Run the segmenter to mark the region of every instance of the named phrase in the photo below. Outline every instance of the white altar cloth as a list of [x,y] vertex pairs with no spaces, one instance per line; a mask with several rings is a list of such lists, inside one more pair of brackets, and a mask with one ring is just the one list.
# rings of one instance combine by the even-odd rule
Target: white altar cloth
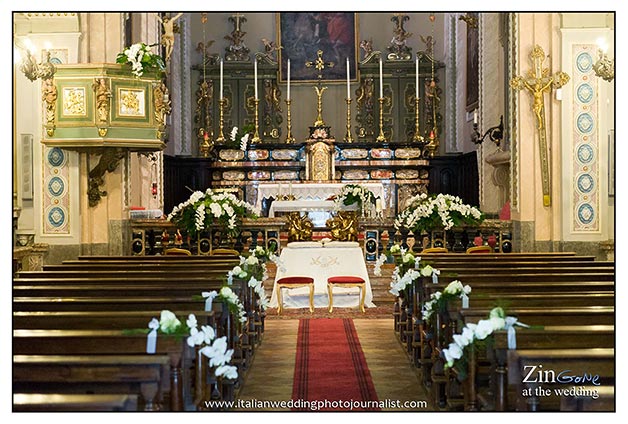
[[[285,271],[278,267],[270,303],[270,307],[278,307],[276,282],[281,278],[288,276],[308,276],[314,278],[314,307],[328,307],[329,303],[327,288],[327,278],[334,276],[355,276],[363,278],[366,284],[365,307],[375,307],[372,301],[372,292],[367,269],[362,249],[353,242],[334,242],[332,247],[317,247],[313,244],[305,244],[301,247],[297,244],[293,244],[281,250],[280,258]],[[284,308],[309,308],[309,288],[283,289],[283,298]],[[359,307],[359,288],[334,288],[334,307]]]
[[[345,184],[343,183],[311,183],[305,182],[292,184],[286,183],[260,183],[258,187],[256,207],[261,210],[262,203],[262,199],[272,197],[276,198],[280,194],[293,194],[297,200],[325,200],[331,196],[338,193]],[[375,197],[379,197],[383,202],[384,196],[384,188],[382,183],[369,182],[371,183],[360,183],[360,185],[372,191]]]

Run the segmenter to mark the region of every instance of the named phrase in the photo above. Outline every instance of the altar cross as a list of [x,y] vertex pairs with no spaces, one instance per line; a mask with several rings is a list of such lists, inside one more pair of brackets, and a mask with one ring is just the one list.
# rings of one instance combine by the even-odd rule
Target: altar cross
[[321,80],[322,78],[322,71],[327,67],[331,68],[335,66],[335,62],[325,62],[322,57],[324,53],[322,50],[317,50],[317,59],[313,61],[309,61],[304,64],[308,68],[314,67],[318,72],[318,79]]
[[545,118],[544,93],[551,91],[551,87],[559,88],[565,85],[570,79],[569,75],[564,72],[558,72],[552,76],[549,69],[542,66],[546,56],[543,50],[539,45],[535,45],[530,55],[530,59],[533,65],[533,69],[528,71],[525,77],[521,76],[514,77],[510,82],[510,86],[515,90],[527,90],[533,97],[532,109],[535,115],[539,146],[541,168],[543,199],[544,206],[551,206],[551,185],[549,168],[548,151]]
[[246,21],[245,15],[238,13],[233,14],[235,15],[231,15],[232,21],[235,22],[235,29],[236,31],[240,31],[240,20],[241,18],[243,22],[247,22]]
[[318,84],[314,88],[317,95],[317,117],[314,123],[314,127],[325,126],[322,116],[322,96],[327,87],[322,87],[322,74],[323,70],[327,67],[332,68],[336,64],[333,62],[324,62],[323,57],[324,52],[321,50],[317,50],[317,59],[314,61],[309,61],[305,63],[307,68],[315,67],[318,71]]

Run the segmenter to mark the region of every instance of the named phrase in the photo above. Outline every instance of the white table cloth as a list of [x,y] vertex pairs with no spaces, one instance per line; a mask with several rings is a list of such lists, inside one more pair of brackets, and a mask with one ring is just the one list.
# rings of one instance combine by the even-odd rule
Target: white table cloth
[[[270,307],[277,307],[277,293],[276,282],[281,278],[288,276],[308,276],[314,278],[314,307],[328,307],[329,303],[327,288],[327,278],[334,276],[355,276],[363,278],[366,284],[365,307],[375,307],[372,301],[372,292],[367,269],[362,249],[353,242],[334,242],[332,247],[316,247],[312,244],[304,244],[302,248],[297,244],[292,244],[281,251],[280,257],[284,270],[278,267],[270,303]],[[309,308],[309,289],[305,287],[294,289],[283,289],[283,296],[284,308]],[[334,288],[334,307],[359,307],[359,288]]]

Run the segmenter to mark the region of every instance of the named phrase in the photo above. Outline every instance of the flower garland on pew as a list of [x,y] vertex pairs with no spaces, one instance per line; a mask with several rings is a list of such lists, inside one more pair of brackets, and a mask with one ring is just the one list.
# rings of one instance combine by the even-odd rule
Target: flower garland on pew
[[448,284],[448,285],[442,292],[438,291],[430,295],[430,300],[424,303],[422,311],[422,316],[424,321],[430,321],[434,313],[438,311],[443,311],[447,306],[449,301],[455,299],[460,298],[462,301],[462,308],[468,308],[468,303],[469,299],[468,296],[472,290],[470,286],[468,285],[463,286],[459,280],[455,280]]
[[216,339],[216,333],[213,327],[203,324],[199,330],[197,320],[195,314],[190,314],[184,324],[181,321],[174,313],[168,310],[161,310],[160,319],[153,318],[149,323],[147,330],[138,330],[148,334],[147,339],[147,353],[154,354],[156,350],[157,336],[158,333],[170,336],[186,337],[187,344],[191,347],[200,346],[200,352],[209,359],[209,366],[215,368],[215,376],[234,380],[238,378],[237,368],[229,364],[233,354],[233,349],[227,349],[227,341],[225,336]]
[[407,203],[407,207],[399,214],[395,220],[394,225],[396,230],[405,229],[415,233],[428,232],[435,229],[442,228],[448,230],[455,226],[463,224],[472,225],[478,225],[483,221],[484,216],[478,208],[463,203],[459,197],[446,194],[429,195],[422,193],[409,199]]
[[530,326],[519,322],[516,317],[508,316],[507,317],[502,307],[495,307],[490,311],[488,319],[481,320],[476,324],[470,323],[466,324],[461,333],[453,335],[454,342],[450,343],[448,347],[442,350],[441,354],[446,361],[445,368],[452,368],[456,369],[458,375],[458,379],[462,381],[466,378],[468,371],[468,355],[470,349],[476,349],[483,345],[492,343],[492,337],[494,332],[500,330],[508,330],[508,349],[516,349],[516,339],[515,326],[530,328]]
[[[416,280],[422,276],[427,277],[437,275],[440,273],[428,264],[421,268],[421,257],[417,256],[398,245],[393,245],[388,253],[393,257],[396,264],[392,277],[390,293],[397,296]],[[381,266],[388,261],[390,255],[383,253],[377,258],[374,269],[374,275],[381,276]]]

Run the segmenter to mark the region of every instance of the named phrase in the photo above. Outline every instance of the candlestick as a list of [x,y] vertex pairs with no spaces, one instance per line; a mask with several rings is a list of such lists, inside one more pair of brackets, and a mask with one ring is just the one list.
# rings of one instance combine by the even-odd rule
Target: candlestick
[[222,100],[223,98],[223,60],[221,57],[220,62],[220,88],[219,99]]
[[349,59],[348,56],[346,60],[347,74],[347,99],[349,99],[351,98],[350,89],[350,68]]
[[417,56],[415,63],[415,97],[418,98],[419,96],[419,60]]
[[287,101],[290,101],[291,97],[290,96],[290,71],[290,59],[288,59],[287,64]]
[[424,142],[424,138],[420,135],[419,120],[419,110],[420,100],[417,95],[415,98],[415,133],[413,137],[413,141],[416,142]]
[[282,186],[280,181],[278,184],[278,197],[281,198],[282,192]]
[[254,63],[254,99],[257,100],[258,100],[258,96],[257,77],[258,79],[257,72],[257,58],[255,58]]
[[295,141],[295,139],[292,134],[291,131],[291,101],[290,99],[286,99],[285,101],[287,105],[287,133],[285,142],[287,143],[291,143]]
[[384,100],[383,96],[378,99],[380,104],[379,111],[379,134],[376,140],[380,142],[386,141],[386,139],[383,132],[383,108]]
[[223,132],[224,120],[224,106],[225,100],[226,99],[222,98],[219,101],[219,134],[217,138],[216,137],[216,142],[224,142],[225,140]]
[[262,141],[261,140],[259,136],[259,99],[255,98],[254,100],[255,106],[255,115],[254,119],[255,123],[255,130],[253,138],[251,139],[251,143],[254,143]]
[[349,143],[353,142],[353,140],[351,132],[351,98],[348,97],[346,100],[347,106],[347,114],[346,133],[344,139],[344,141]]
[[380,77],[380,88],[380,98],[381,100],[384,96],[383,95],[383,63],[381,59],[381,57],[379,61]]

